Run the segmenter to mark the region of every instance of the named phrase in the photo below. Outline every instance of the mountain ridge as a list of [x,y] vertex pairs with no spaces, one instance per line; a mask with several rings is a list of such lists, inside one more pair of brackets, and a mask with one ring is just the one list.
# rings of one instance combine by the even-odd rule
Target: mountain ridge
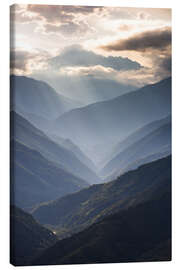
[[41,224],[52,225],[53,229],[55,226],[60,232],[59,237],[65,237],[61,233],[62,229],[67,231],[68,235],[72,233],[77,232],[87,227],[102,218],[119,210],[128,208],[132,205],[136,205],[147,200],[153,196],[158,192],[167,190],[168,191],[170,187],[171,169],[171,156],[158,160],[141,166],[137,169],[126,173],[117,179],[107,183],[94,185],[64,197],[48,203],[42,204],[33,209],[31,213]]
[[98,182],[98,176],[90,169],[77,158],[74,153],[59,145],[58,145],[53,141],[44,133],[40,130],[35,127],[29,122],[24,118],[13,111],[11,111],[11,137],[13,137],[21,142],[23,142],[28,146],[35,149],[43,155],[47,159],[57,164],[62,168],[80,178],[92,182]]
[[162,250],[162,243],[169,241],[168,246],[163,246],[164,250],[155,256],[157,261],[166,260],[171,260],[171,241],[169,240],[171,236],[171,196],[170,192],[165,192],[165,193],[156,197],[149,201],[140,204],[123,211],[120,211],[115,214],[111,215],[92,225],[81,232],[63,240],[59,240],[54,246],[48,249],[33,261],[33,265],[56,264],[75,264],[98,263],[107,263],[141,261],[154,261],[153,257],[147,255],[153,250],[156,249],[156,251],[160,244]]
[[[138,128],[150,123],[155,120],[167,117],[171,112],[171,77],[156,84],[146,86],[140,89],[121,96],[114,99],[89,105],[81,108],[71,110],[70,112],[65,113],[56,120],[54,124],[55,131],[61,133],[63,137],[69,138],[71,140],[81,148],[85,146],[101,143],[107,144],[107,141],[112,140],[116,142],[124,139]],[[73,129],[73,134],[69,131]]]
[[78,178],[57,166],[52,162],[48,160],[35,150],[31,149],[17,141],[11,140],[11,204],[14,204],[19,207],[24,208],[28,208],[33,207],[39,203],[55,199],[65,195],[79,190],[82,188],[89,186],[89,184],[82,179]]

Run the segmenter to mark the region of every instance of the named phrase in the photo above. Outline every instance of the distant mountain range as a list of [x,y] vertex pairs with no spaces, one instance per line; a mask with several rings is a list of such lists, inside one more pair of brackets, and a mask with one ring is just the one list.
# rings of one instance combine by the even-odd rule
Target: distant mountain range
[[142,88],[103,102],[99,102],[79,108],[81,105],[76,102],[64,100],[64,97],[59,95],[54,89],[44,82],[21,76],[11,76],[11,80],[12,108],[31,123],[37,128],[42,130],[54,141],[58,142],[62,139],[67,141],[80,149],[74,153],[81,152],[81,155],[78,154],[78,158],[86,163],[92,170],[96,171],[98,167],[102,167],[104,162],[110,160],[111,148],[117,146],[118,152],[118,143],[125,139],[139,129],[153,122],[166,117],[171,114],[171,77],[152,85],[148,85]]
[[42,81],[37,80],[23,76],[17,76],[13,75],[10,77],[11,95],[11,110],[13,110],[25,117],[34,124],[42,128],[47,126],[47,122],[53,119],[57,118],[65,112],[77,107],[84,105],[82,103],[63,96],[59,94],[51,87],[46,83]]
[[56,165],[74,175],[90,183],[97,183],[99,180],[98,176],[94,172],[78,159],[74,153],[70,151],[66,148],[61,146],[53,141],[44,133],[40,130],[35,127],[26,120],[23,117],[12,111],[11,114],[11,126],[12,130],[11,135],[15,140],[27,146],[32,149],[34,149],[50,161],[54,162]]
[[106,164],[121,152],[122,152],[130,146],[139,141],[154,131],[166,124],[171,124],[171,115],[168,115],[167,117],[160,119],[154,121],[148,124],[136,129],[135,132],[132,133],[123,140],[119,142],[112,146],[111,151],[108,155],[107,159],[105,161],[104,159],[104,164]]
[[[171,120],[169,116],[168,118],[156,121],[140,129],[131,135],[123,141],[119,143],[115,149],[114,156],[101,170],[101,174],[105,176],[112,175],[112,180],[116,178],[118,175],[122,174],[122,171],[125,171],[125,168],[129,168],[133,163],[143,159],[156,153],[160,153],[164,154],[169,148],[169,153],[166,155],[170,154],[171,148]],[[120,152],[118,154],[118,148]]]
[[11,140],[11,204],[14,204],[19,207],[24,208],[30,208],[40,203],[49,201],[64,195],[78,191],[83,188],[89,186],[89,184],[83,180],[75,176],[67,171],[62,169],[56,164],[50,161],[45,158],[38,152],[15,140]]
[[47,224],[52,225],[52,228],[56,228],[60,238],[66,237],[66,236],[79,231],[109,215],[123,209],[125,209],[151,199],[157,192],[158,194],[170,191],[171,181],[171,157],[167,157],[142,166],[135,170],[126,173],[117,179],[108,183],[91,186],[73,194],[68,195],[64,197],[48,203],[42,204],[33,209],[32,214],[41,224]]
[[127,93],[136,89],[134,86],[123,83],[118,82],[114,80],[107,78],[104,79],[100,78],[96,78],[92,76],[84,76],[79,79],[78,77],[64,78],[61,76],[54,78],[48,78],[40,75],[41,79],[49,84],[59,93],[71,99],[73,97],[74,101],[76,99],[82,103],[82,104],[86,105],[107,100],[118,97],[119,96],[123,94]]
[[80,161],[91,169],[91,170],[96,171],[97,171],[97,168],[93,162],[82,152],[80,148],[76,145],[69,139],[65,139],[51,133],[47,133],[47,134],[51,139],[53,141],[57,144],[58,144],[63,147],[67,149],[67,150],[72,152]]
[[31,215],[14,206],[11,206],[10,211],[10,219],[11,223],[10,230],[10,242],[11,240],[10,249],[10,261],[13,265],[17,266],[24,265],[28,265],[32,259],[45,249],[53,245],[57,240],[56,236],[52,232],[38,224]]
[[[124,139],[138,129],[152,122],[166,117],[171,114],[171,77],[155,84],[146,86],[142,88],[111,100],[88,105],[88,106],[72,110],[59,117],[54,123],[54,129],[55,133],[59,134],[63,137],[68,138],[82,149],[89,149],[87,147],[104,143],[104,148],[109,141],[113,141],[116,143]],[[85,154],[90,155],[88,152]]]
[[[111,81],[103,87],[98,80],[84,81],[84,91],[81,98],[82,103],[62,96],[46,83],[23,76],[11,76],[11,263],[15,265],[30,265],[120,262],[166,260],[171,260],[171,77],[154,84],[136,90],[115,85],[111,88]],[[76,89],[78,84],[71,87],[75,97],[79,99],[83,88]]]

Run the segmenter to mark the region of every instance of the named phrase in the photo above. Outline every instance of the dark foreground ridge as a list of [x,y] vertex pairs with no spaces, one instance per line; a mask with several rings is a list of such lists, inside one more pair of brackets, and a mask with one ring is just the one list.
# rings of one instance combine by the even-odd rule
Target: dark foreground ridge
[[52,247],[48,249],[38,258],[31,263],[34,265],[69,264],[104,263],[111,263],[139,261],[156,261],[171,260],[171,195],[169,191],[164,194],[159,196],[159,198],[155,198],[150,201],[131,208],[125,211],[121,211],[113,215],[108,217],[84,230],[84,231],[64,240],[59,241]]
[[61,239],[76,232],[78,232],[99,221],[103,218],[120,210],[128,209],[129,207],[137,205],[151,199],[153,196],[157,196],[166,192],[170,191],[171,179],[171,156],[167,157],[139,167],[138,169],[126,173],[115,180],[108,183],[91,186],[73,194],[68,195],[58,200],[43,204],[36,208],[32,213],[35,218],[43,225],[47,224],[52,225],[53,230],[57,230],[57,234]]
[[36,255],[43,250],[53,245],[57,240],[56,236],[52,232],[38,224],[31,215],[26,213],[20,209],[14,206],[11,206],[10,213],[11,224],[10,229],[10,240],[11,238],[10,247],[10,261],[12,265],[19,266],[28,265],[32,259]]

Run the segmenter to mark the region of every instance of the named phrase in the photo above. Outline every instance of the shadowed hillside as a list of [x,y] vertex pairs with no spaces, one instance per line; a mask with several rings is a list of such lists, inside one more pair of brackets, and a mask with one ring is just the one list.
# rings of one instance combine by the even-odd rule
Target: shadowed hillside
[[10,253],[10,262],[16,266],[21,265],[25,265],[29,264],[33,257],[35,256],[43,250],[53,245],[57,240],[56,236],[52,232],[38,224],[31,215],[26,213],[20,209],[14,206],[11,206],[10,213],[10,220],[11,224],[10,231],[11,240]]
[[[33,261],[33,265],[58,264],[71,264],[94,263],[104,263],[142,261],[171,260],[171,248],[170,244],[171,230],[171,197],[170,192],[165,192],[164,194],[154,198],[154,197],[148,202],[143,203],[135,207],[131,207],[125,211],[121,211],[104,219],[78,234],[76,234],[69,238],[58,242],[52,247],[46,250],[40,257]],[[154,259],[153,252],[157,251]]]
[[169,157],[144,165],[137,169],[124,174],[116,180],[105,184],[94,185],[73,194],[68,195],[64,197],[48,203],[43,204],[36,208],[32,212],[33,216],[42,224],[48,224],[55,228],[60,238],[66,237],[68,235],[81,230],[105,217],[122,209],[126,209],[151,199],[156,194],[167,192],[170,190],[171,180],[171,157]]

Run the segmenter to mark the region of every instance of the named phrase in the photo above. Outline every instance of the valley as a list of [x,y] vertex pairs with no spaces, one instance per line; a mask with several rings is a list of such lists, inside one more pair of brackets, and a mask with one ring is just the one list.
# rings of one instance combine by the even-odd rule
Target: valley
[[[11,255],[11,262],[15,265],[33,265],[91,263],[135,261],[151,261],[155,257],[159,260],[171,260],[171,226],[170,222],[171,206],[171,77],[116,97],[91,103],[87,105],[60,95],[46,83],[23,76],[12,76],[11,81],[11,95],[13,101],[11,105],[11,201],[12,237],[17,244],[18,249],[12,246]],[[26,240],[23,248],[20,247],[20,242],[25,236]],[[25,87],[29,94],[25,94]]]

